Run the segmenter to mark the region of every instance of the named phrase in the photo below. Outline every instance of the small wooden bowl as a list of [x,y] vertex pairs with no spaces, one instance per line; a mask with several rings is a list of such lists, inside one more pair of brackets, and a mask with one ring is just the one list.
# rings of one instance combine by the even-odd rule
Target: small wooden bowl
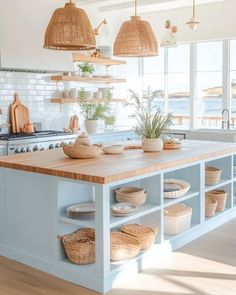
[[180,144],[182,143],[176,143],[172,142],[170,143],[166,142],[168,143],[164,143],[164,150],[179,149],[180,149],[182,145]]
[[98,146],[93,145],[89,146],[82,146],[66,145],[68,146],[63,146],[63,152],[69,157],[73,159],[84,159],[95,158],[100,155],[101,151],[101,148]]

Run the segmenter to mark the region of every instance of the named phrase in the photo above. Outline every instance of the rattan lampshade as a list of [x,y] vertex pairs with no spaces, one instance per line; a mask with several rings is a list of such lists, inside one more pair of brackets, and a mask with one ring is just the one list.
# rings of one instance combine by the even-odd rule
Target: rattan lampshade
[[79,50],[88,50],[95,49],[96,47],[95,37],[93,29],[87,15],[84,10],[76,7],[75,4],[71,2],[65,4],[63,8],[56,9],[52,16],[52,17],[46,31],[45,37],[44,48],[58,50],[76,51]]
[[135,16],[132,16],[130,20],[123,23],[117,36],[114,45],[113,52],[115,56],[132,57],[141,57],[154,56],[159,55],[159,49],[157,41],[153,31],[149,23],[146,21],[141,20],[141,17],[136,15],[137,4],[135,0]]

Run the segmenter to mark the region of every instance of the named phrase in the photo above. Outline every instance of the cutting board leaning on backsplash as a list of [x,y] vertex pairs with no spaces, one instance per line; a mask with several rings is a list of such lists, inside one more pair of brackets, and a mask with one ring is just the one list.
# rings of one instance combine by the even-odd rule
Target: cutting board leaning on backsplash
[[18,94],[14,94],[14,102],[10,105],[9,109],[10,115],[11,127],[12,133],[18,133],[22,132],[23,128],[29,121],[29,112],[27,107],[21,104]]

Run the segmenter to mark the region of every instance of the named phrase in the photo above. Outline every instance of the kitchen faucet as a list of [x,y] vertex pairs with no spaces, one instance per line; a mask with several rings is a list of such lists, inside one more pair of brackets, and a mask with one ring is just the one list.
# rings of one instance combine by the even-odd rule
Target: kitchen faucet
[[[225,108],[224,110],[223,108],[222,115],[222,129],[229,129],[230,129],[230,125],[229,114],[229,110]],[[226,128],[225,128],[225,124],[226,124]]]

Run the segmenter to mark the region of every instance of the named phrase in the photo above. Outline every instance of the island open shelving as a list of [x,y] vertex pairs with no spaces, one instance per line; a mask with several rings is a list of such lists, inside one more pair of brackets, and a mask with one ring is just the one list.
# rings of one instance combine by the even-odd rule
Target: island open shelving
[[[163,151],[159,153],[144,153],[140,150],[128,151],[121,155],[102,155],[99,159],[79,160],[74,160],[64,157],[63,152],[59,150],[1,158],[0,163],[0,255],[11,258],[69,281],[100,292],[105,292],[111,289],[114,282],[126,273],[138,272],[148,259],[156,260],[161,255],[184,245],[236,216],[236,210],[233,192],[235,181],[233,174],[233,165],[235,161],[236,145],[228,143],[215,143],[209,151],[209,142],[193,141],[184,141],[182,150],[174,151]],[[122,225],[128,223],[136,223],[156,227],[160,230],[154,244],[150,250],[141,252],[136,258],[125,261],[115,262],[110,262],[110,232],[119,229]],[[62,245],[56,235],[63,235],[74,231],[82,227],[93,227],[96,232],[96,263],[88,265],[76,265],[68,261]],[[110,207],[116,202],[114,190],[124,186],[134,186],[144,188],[147,192],[147,202],[132,215],[124,217],[114,217],[110,211]],[[167,207],[177,203],[183,203],[193,209],[190,229],[175,235],[169,235],[164,232],[164,212]],[[228,192],[226,210],[210,218],[205,218],[205,193],[216,188],[222,188]],[[163,188],[164,179],[171,178],[181,179],[190,182],[191,188],[187,194],[177,199],[164,199]],[[96,210],[95,219],[83,220],[77,220],[67,217],[65,211],[66,207],[74,203],[94,201]],[[205,165],[219,167],[222,171],[222,181],[213,186],[205,187]],[[12,183],[18,183],[13,187]],[[10,217],[15,216],[14,220]]]

